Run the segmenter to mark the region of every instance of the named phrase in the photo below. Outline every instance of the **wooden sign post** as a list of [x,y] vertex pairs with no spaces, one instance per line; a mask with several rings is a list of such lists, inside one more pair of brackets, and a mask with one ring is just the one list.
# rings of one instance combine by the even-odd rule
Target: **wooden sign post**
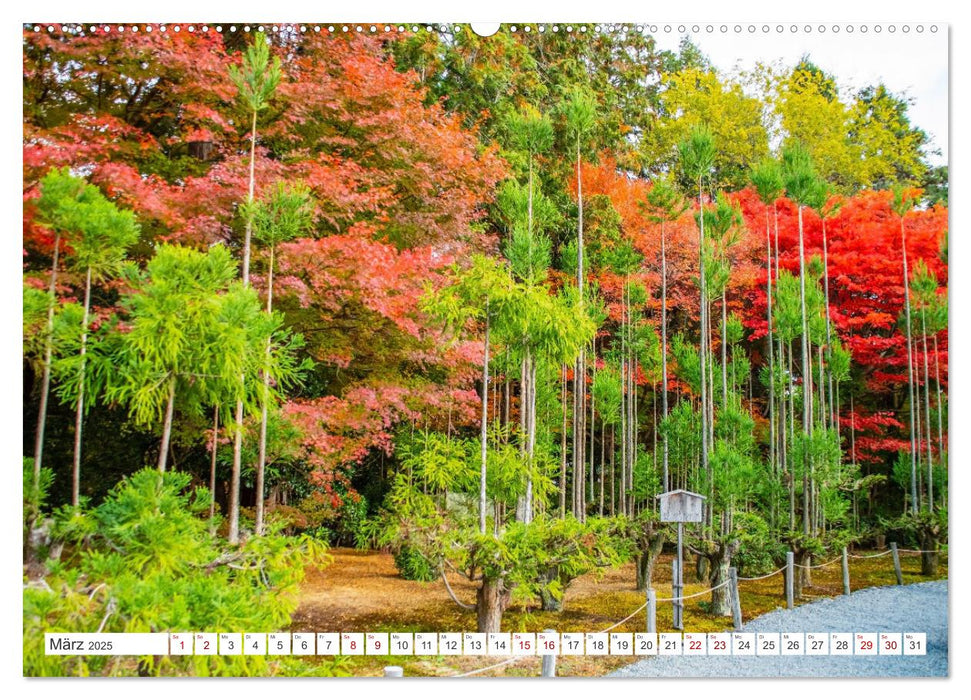
[[685,490],[680,489],[659,494],[655,497],[660,501],[660,521],[665,522],[677,522],[677,553],[672,573],[673,625],[675,629],[683,630],[683,522],[702,522],[705,496]]

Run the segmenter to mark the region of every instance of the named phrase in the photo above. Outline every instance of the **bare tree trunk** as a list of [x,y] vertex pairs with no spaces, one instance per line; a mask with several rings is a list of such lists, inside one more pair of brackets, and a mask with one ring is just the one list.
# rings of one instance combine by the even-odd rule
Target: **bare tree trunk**
[[[798,216],[800,277],[801,344],[803,385],[803,432],[806,437],[812,434],[812,405],[813,395],[811,387],[811,372],[809,366],[809,331],[806,304],[806,292],[805,255],[803,217],[803,205],[798,205]],[[803,504],[803,533],[809,535],[811,529],[810,492],[809,474],[811,467],[806,464],[807,457],[804,449]]]
[[796,563],[794,581],[794,596],[801,599],[803,596],[804,588],[811,585],[811,571],[810,567],[812,562],[810,551],[801,550],[796,553]]
[[643,592],[652,584],[654,567],[663,547],[665,539],[661,533],[655,530],[644,548],[637,554],[636,563],[636,587],[638,591]]
[[209,515],[210,519],[214,517],[215,513],[216,472],[217,460],[219,416],[219,405],[214,406],[213,419],[213,435],[211,443],[210,486],[210,504]]
[[579,425],[581,409],[580,396],[581,392],[578,362],[573,366],[573,408],[571,438],[572,444],[571,460],[572,464],[572,502],[571,509],[574,517],[579,519],[580,505],[580,493],[582,486],[582,479],[583,465],[580,459],[582,447],[582,439],[579,433]]
[[239,540],[240,481],[241,477],[243,415],[243,399],[237,399],[235,414],[233,462],[230,485],[228,519],[229,521],[228,538],[229,544],[238,544]]
[[173,419],[174,405],[176,385],[176,378],[173,374],[169,380],[169,390],[163,426],[163,430],[158,461],[158,469],[162,474],[166,471]]
[[535,405],[535,397],[536,365],[528,349],[524,355],[522,367],[523,377],[521,392],[521,425],[523,432],[523,443],[521,447],[521,453],[528,463],[530,473],[527,477],[526,490],[525,495],[518,500],[517,507],[517,520],[524,523],[530,523],[533,517],[533,482],[531,472],[533,464],[535,441],[535,424],[536,420]]
[[604,513],[604,493],[606,462],[606,424],[602,419],[601,424],[601,447],[599,489],[599,515],[602,517]]
[[772,266],[771,243],[768,209],[766,209],[767,275],[766,289],[767,297],[767,327],[769,370],[769,409],[770,431],[769,448],[770,470],[774,475],[778,474],[775,448],[776,436],[775,405],[775,373],[774,340],[772,309]]
[[710,568],[711,573],[709,586],[713,588],[711,596],[711,614],[716,616],[725,617],[732,615],[731,605],[732,593],[729,586],[722,584],[728,581],[732,557],[737,549],[737,540],[733,542],[719,545],[714,556],[709,558]]
[[[705,274],[705,243],[702,180],[700,176],[698,180],[699,228],[699,278],[700,300],[700,338],[699,345],[702,429],[701,457],[703,470],[710,485],[711,482],[711,472],[709,460],[708,422],[709,418],[707,410],[708,400],[706,369],[707,360],[705,347],[707,321],[706,302],[707,292]],[[710,510],[711,497],[709,492],[709,498],[707,510]]]
[[922,307],[921,316],[923,351],[924,379],[925,417],[926,435],[927,467],[928,499],[928,509],[932,511],[934,502],[933,485],[932,433],[930,414],[929,373],[926,320],[925,311]]
[[[796,423],[793,377],[793,358],[792,343],[790,339],[787,345],[787,353],[789,381],[789,408],[788,412],[789,420],[789,444],[795,447],[795,421]],[[790,491],[790,529],[795,530],[795,476],[794,467],[795,457],[790,464],[790,475],[789,479]],[[803,463],[803,468],[805,472],[805,463]]]
[[53,343],[53,322],[56,303],[56,282],[59,254],[60,233],[56,232],[55,237],[54,248],[49,288],[48,313],[46,329],[44,362],[37,423],[35,435],[34,464],[34,493],[38,492],[40,485],[40,475],[42,466],[44,439],[46,424],[47,406],[49,394]]
[[[262,374],[263,386],[261,400],[261,419],[255,489],[256,493],[255,514],[255,530],[257,535],[262,535],[264,531],[264,485],[266,458],[269,393],[270,376],[264,367]],[[269,262],[267,302],[266,310],[268,315],[272,313],[273,291],[274,257],[275,251],[271,245]],[[271,340],[268,338],[265,352],[267,364],[269,363],[271,352]]]
[[[592,390],[592,387],[596,377],[596,342],[594,339],[592,350],[591,377],[591,389],[589,401],[590,407],[589,412],[585,413],[584,426],[584,432],[589,434],[589,454],[588,459],[589,467],[587,497],[590,502],[595,501],[595,479],[594,472],[595,450],[595,396]],[[587,419],[589,419],[589,430],[587,430]],[[586,508],[584,508],[584,520],[586,513]]]
[[508,425],[511,421],[511,395],[509,355],[510,355],[508,347],[506,348],[505,357],[506,361],[505,363],[506,369],[504,379],[504,423]]
[[[248,196],[248,203],[252,204],[255,192],[255,150],[257,119],[257,113],[254,109],[252,116],[250,142],[249,177]],[[252,220],[248,216],[245,225],[242,276],[244,286],[249,286],[249,273],[251,249],[252,225]]]
[[[668,413],[667,327],[667,277],[666,254],[666,240],[663,220],[661,226],[662,289],[661,326],[662,345],[661,352],[662,376],[662,424],[667,419]],[[662,428],[662,445],[663,457],[662,461],[663,489],[666,492],[670,490],[669,463],[669,446],[667,430]]]
[[817,345],[818,373],[820,412],[819,420],[823,430],[827,429],[827,423],[829,411],[827,410],[826,385],[824,378],[824,371],[823,348]]
[[721,329],[721,353],[722,375],[722,409],[727,409],[728,393],[727,356],[727,315],[726,296],[727,284],[725,289],[723,289],[721,303],[722,326]]
[[612,425],[611,432],[611,448],[610,459],[611,489],[610,512],[611,517],[616,516],[616,483],[615,460],[615,438],[616,428]]
[[634,475],[638,450],[637,435],[638,428],[637,411],[638,394],[637,389],[637,362],[632,352],[631,365],[631,375],[632,379],[631,386],[629,433],[630,446],[629,451],[630,466],[628,474],[629,480],[628,484],[629,492],[629,513],[631,517],[635,517],[635,508]]
[[909,289],[909,273],[906,244],[906,237],[903,216],[900,216],[900,224],[904,287],[904,296],[907,348],[909,401],[910,421],[911,462],[911,512],[916,514],[918,507],[917,480],[917,468],[916,464],[917,452],[915,430],[914,383],[913,370],[913,362],[911,348],[911,311]]
[[559,501],[560,517],[564,519],[566,510],[567,456],[566,458],[567,442],[567,412],[566,403],[567,397],[566,382],[566,366],[561,366],[561,407],[562,419],[560,464],[559,487]]
[[834,382],[831,365],[832,349],[833,345],[832,341],[829,286],[828,281],[829,276],[828,271],[828,247],[826,229],[826,219],[823,215],[822,220],[823,254],[824,272],[823,278],[824,286],[825,317],[826,325],[827,365],[827,373],[829,389],[829,395],[831,403],[829,418],[831,426],[837,424],[836,412],[837,408],[831,404],[834,397]]
[[541,610],[549,612],[561,612],[563,608],[563,596],[558,597],[554,596],[549,587],[551,583],[558,580],[559,576],[559,566],[554,566],[540,573],[539,578],[539,595],[541,603]]
[[[584,469],[585,459],[586,403],[586,364],[585,349],[581,348],[577,363],[577,369],[580,379],[579,383],[580,395],[578,404],[580,411],[577,423],[580,433],[578,443],[579,451],[575,461],[575,469],[579,468],[581,476],[580,488],[578,493],[579,501],[579,520],[586,521],[586,502],[587,498]],[[581,146],[579,130],[576,137],[576,163],[577,185],[578,217],[577,229],[578,235],[578,265],[577,278],[580,307],[584,309],[584,211],[581,163]]]
[[82,437],[85,391],[86,350],[88,331],[88,324],[90,304],[92,271],[90,267],[87,267],[81,337],[78,396],[76,408],[72,482],[72,506],[77,507],[79,502],[80,469],[82,445]]
[[[241,465],[242,461],[243,402],[241,397],[237,402],[235,419],[234,454],[230,493],[229,522],[228,540],[230,544],[237,544],[239,540],[239,525]],[[248,203],[252,204],[255,192],[255,149],[257,118],[257,113],[254,109],[252,116],[249,171]],[[251,249],[252,227],[252,221],[248,216],[245,226],[242,274],[243,287],[249,287],[249,273]],[[240,384],[245,386],[245,375],[240,375]]]
[[[530,400],[529,405],[530,415],[529,430],[528,453],[528,460],[531,473],[534,466],[534,460],[536,437],[536,403],[537,365],[535,359],[530,357]],[[527,483],[527,523],[532,521],[534,514],[533,483],[531,475]]]
[[578,366],[580,371],[579,378],[579,410],[578,427],[579,431],[577,465],[579,472],[580,483],[578,491],[579,505],[579,519],[583,522],[586,518],[586,473],[585,469],[586,459],[586,443],[585,439],[586,429],[586,362],[585,349],[581,348]]
[[477,633],[496,633],[500,632],[503,612],[509,604],[511,593],[506,589],[503,578],[496,579],[483,578],[476,594]]
[[486,303],[485,324],[484,355],[482,380],[483,384],[482,393],[482,412],[480,433],[481,453],[479,497],[479,529],[481,535],[486,533],[486,523],[487,494],[486,490],[487,478],[488,422],[487,418],[489,373],[489,342],[490,334],[489,311],[488,299]]
[[620,363],[620,487],[619,491],[620,501],[620,511],[623,515],[627,515],[627,394],[628,390],[627,369],[627,334],[623,333]]
[[[936,386],[937,406],[938,449],[938,458],[945,469],[945,476],[947,464],[944,459],[945,455],[945,444],[943,438],[943,406],[940,375],[939,358],[939,351],[936,333],[933,337],[934,345]],[[942,502],[946,493],[946,489],[942,495]]]

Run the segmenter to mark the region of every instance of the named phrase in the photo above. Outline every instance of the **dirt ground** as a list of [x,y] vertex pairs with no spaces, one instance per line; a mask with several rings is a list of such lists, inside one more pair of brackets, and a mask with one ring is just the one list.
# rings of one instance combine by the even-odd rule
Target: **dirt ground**
[[[450,599],[441,580],[425,583],[404,580],[398,573],[390,553],[337,548],[330,551],[334,560],[324,569],[309,569],[301,587],[298,606],[290,630],[297,632],[456,632],[475,631],[475,612],[463,610]],[[600,573],[581,576],[567,589],[562,612],[542,612],[535,601],[513,601],[503,618],[503,630],[536,632],[544,630],[596,632],[616,624],[644,604],[644,594],[636,591],[633,563]],[[493,664],[503,659],[488,656],[388,657],[360,657],[347,657],[343,670],[349,675],[380,675],[385,665],[402,665],[406,676],[456,675]],[[740,584],[743,615],[745,621],[785,605],[782,575]],[[871,559],[850,559],[852,589],[896,583],[889,556]],[[634,657],[559,657],[557,675],[596,676],[635,661]],[[708,614],[708,594],[685,602],[684,630],[709,632],[730,629],[732,620]],[[813,572],[813,581],[801,602],[843,593],[839,561]],[[523,659],[481,675],[539,676],[539,657]],[[671,597],[671,555],[664,554],[656,565],[653,583],[659,598]],[[475,586],[459,575],[450,572],[448,580],[457,598],[470,605],[475,599]],[[920,575],[919,556],[902,556],[904,583],[930,580]],[[695,581],[692,562],[686,562],[686,596],[707,589],[708,583]],[[658,631],[671,631],[671,603],[659,603],[657,613]],[[643,610],[613,631],[634,632],[646,629]],[[944,556],[938,578],[947,578],[946,560]]]

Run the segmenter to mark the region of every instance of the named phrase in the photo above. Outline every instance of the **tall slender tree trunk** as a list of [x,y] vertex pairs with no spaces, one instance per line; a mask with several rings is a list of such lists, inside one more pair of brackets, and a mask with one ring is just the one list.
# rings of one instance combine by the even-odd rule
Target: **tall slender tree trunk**
[[[622,327],[621,376],[621,416],[620,435],[621,439],[620,462],[620,473],[619,496],[621,513],[626,515],[626,472],[628,461],[627,449],[628,445],[627,436],[628,427],[627,423],[628,379],[627,373],[628,365],[626,358],[626,333]],[[622,311],[626,318],[626,310]]]
[[166,472],[173,420],[174,407],[176,387],[176,376],[173,374],[169,379],[168,395],[163,425],[163,430],[158,461],[158,470],[162,473]]
[[[256,477],[255,531],[261,536],[264,532],[264,487],[267,441],[268,411],[270,383],[270,377],[265,367],[262,373],[261,419]],[[271,246],[269,252],[269,261],[266,314],[272,314],[275,248]],[[268,338],[265,351],[265,357],[268,365],[272,349],[272,341]]]
[[[945,479],[947,474],[947,463],[945,460],[945,443],[943,439],[943,400],[941,386],[939,360],[939,353],[937,335],[933,336],[934,345],[936,388],[937,404],[938,452],[938,458],[944,470]],[[943,503],[946,490],[942,494],[942,503]]]
[[[248,189],[248,203],[252,204],[255,194],[255,150],[257,119],[257,113],[254,109],[252,116],[251,124],[250,145],[249,178]],[[242,273],[244,286],[249,286],[249,272],[251,252],[252,224],[250,217],[247,217],[245,224],[243,259]]]
[[[589,434],[588,457],[589,470],[588,474],[587,497],[590,502],[594,502],[595,496],[594,461],[595,457],[595,396],[592,390],[596,377],[596,341],[594,340],[592,347],[591,378],[591,390],[589,398],[589,402],[590,406],[589,411],[585,413],[584,426],[584,433]],[[587,418],[589,418],[589,430],[587,430]],[[583,512],[586,513],[586,507]]]
[[904,296],[907,348],[908,378],[910,421],[911,465],[911,512],[916,513],[918,508],[917,491],[917,453],[915,427],[914,385],[912,352],[911,347],[912,328],[911,323],[911,310],[909,288],[909,273],[906,242],[906,236],[903,216],[900,216],[900,227],[902,246],[902,256],[904,287]]
[[637,389],[636,374],[637,368],[636,361],[632,356],[630,373],[631,379],[631,395],[629,399],[629,444],[628,453],[629,457],[628,480],[628,514],[634,518],[634,472],[636,465],[637,444],[636,440],[637,428],[636,412],[637,396]]
[[[662,375],[662,426],[668,417],[668,379],[667,356],[668,351],[667,342],[667,276],[666,253],[666,240],[664,222],[661,221],[661,257],[662,281],[661,330],[662,344],[661,353]],[[668,492],[670,488],[669,465],[669,444],[667,430],[662,427],[662,459],[663,491]]]
[[527,348],[524,355],[522,367],[523,379],[521,394],[521,424],[523,439],[521,446],[521,451],[527,463],[529,471],[527,478],[525,495],[519,499],[517,506],[517,520],[527,524],[533,520],[533,485],[532,472],[534,465],[534,457],[536,422],[535,402],[536,362]]
[[49,289],[48,312],[45,337],[45,346],[41,390],[35,436],[33,481],[34,493],[38,492],[40,485],[40,475],[42,466],[44,439],[46,424],[47,407],[49,394],[53,343],[53,328],[54,312],[56,304],[56,283],[59,255],[60,232],[56,232],[54,246]]
[[[505,369],[503,385],[504,387],[504,411],[504,424],[507,425],[511,422],[511,391],[510,368],[510,353],[508,345],[505,351]],[[508,432],[507,430],[505,439],[508,444]]]
[[534,357],[530,356],[530,395],[529,408],[530,414],[528,448],[528,462],[530,470],[530,476],[527,483],[527,523],[532,521],[534,514],[534,505],[532,471],[535,465],[534,461],[536,438],[536,406],[537,364]]
[[[787,352],[789,375],[789,443],[794,451],[795,446],[795,425],[796,421],[793,376],[793,357],[792,342],[790,338],[788,343]],[[790,464],[790,511],[791,529],[795,530],[795,516],[794,512],[795,504],[795,457]],[[802,466],[805,474],[805,461]]]
[[84,411],[86,368],[86,351],[91,291],[92,272],[90,267],[87,267],[80,348],[79,352],[80,358],[78,396],[76,408],[72,482],[72,506],[77,507],[79,503],[80,468],[82,447],[82,435]]
[[[770,470],[774,478],[778,474],[776,456],[775,386],[774,332],[773,327],[772,302],[772,252],[770,226],[768,209],[767,207],[765,212],[766,224],[766,265],[767,279],[766,283],[767,305],[767,336],[769,367],[769,379],[768,394],[770,431],[769,446],[769,456]],[[775,514],[775,504],[773,504],[773,518]]]
[[562,420],[559,487],[559,503],[560,517],[564,519],[566,511],[567,456],[566,457],[567,445],[567,392],[566,388],[567,380],[567,368],[564,364],[561,368],[561,406]]
[[829,284],[828,261],[828,248],[826,228],[826,219],[823,215],[822,220],[823,254],[824,272],[823,276],[825,309],[827,374],[830,402],[829,421],[831,426],[836,423],[836,408],[831,404],[834,397],[834,382],[831,364],[833,341],[832,342]]
[[827,428],[828,412],[826,408],[827,404],[826,389],[826,385],[824,379],[824,375],[825,369],[823,357],[823,347],[817,346],[818,373],[817,375],[819,382],[819,400],[820,404],[819,419],[819,423],[824,430]]
[[924,459],[922,455],[924,427],[924,418],[921,414],[920,407],[920,363],[917,357],[917,338],[913,338],[911,352],[914,357],[914,366],[910,369],[914,376],[914,412],[916,420],[914,427],[916,436],[917,454],[917,510],[924,510],[924,497],[926,493],[924,489]]
[[610,513],[611,517],[616,516],[616,481],[615,460],[616,450],[615,441],[616,427],[611,425],[610,477],[611,479],[610,492]]
[[483,384],[482,393],[482,413],[480,431],[480,455],[481,459],[480,468],[479,503],[479,528],[480,534],[486,534],[487,482],[487,466],[488,436],[487,432],[488,422],[487,410],[488,404],[489,368],[489,343],[490,337],[489,304],[488,299],[486,303],[485,322],[484,355],[482,380]]
[[700,176],[698,180],[699,226],[699,277],[700,299],[700,342],[699,347],[702,418],[702,436],[701,453],[702,467],[709,485],[708,501],[706,505],[706,509],[710,516],[712,503],[711,494],[711,470],[709,462],[708,403],[708,396],[706,370],[707,358],[706,346],[707,328],[707,294],[705,272],[705,247],[704,214],[702,180]]
[[[228,540],[230,544],[237,544],[239,540],[240,489],[242,460],[242,439],[244,412],[242,393],[237,401],[235,416],[234,452],[230,491]],[[254,109],[252,116],[250,139],[250,151],[248,197],[248,203],[252,204],[255,192],[255,152],[257,113]],[[245,226],[242,277],[244,287],[249,287],[249,273],[251,250],[252,222],[248,216]],[[240,386],[245,387],[245,375],[240,375]]]
[[728,393],[727,354],[727,313],[726,290],[723,289],[721,303],[722,320],[721,329],[721,341],[722,387],[722,409],[727,409]]
[[[585,445],[585,438],[584,426],[586,417],[585,402],[585,350],[581,348],[576,364],[575,375],[578,379],[575,383],[579,393],[576,403],[577,411],[574,420],[574,429],[580,433],[575,440],[574,471],[579,475],[580,483],[577,493],[578,502],[576,517],[583,521],[586,515],[586,491],[584,483]],[[576,165],[578,210],[577,233],[578,238],[577,255],[577,284],[581,313],[584,307],[584,219],[580,139],[578,132],[576,140]]]
[[240,485],[241,479],[242,443],[243,420],[244,416],[242,399],[238,399],[235,410],[233,454],[233,464],[231,473],[228,516],[229,526],[227,538],[230,544],[238,544],[239,540]]
[[[812,435],[812,404],[813,398],[809,351],[809,332],[806,302],[805,248],[804,243],[803,206],[798,205],[798,216],[800,277],[801,342],[803,386],[803,428],[804,438]],[[804,469],[803,488],[803,505],[804,509],[803,520],[804,534],[809,535],[811,528],[810,493],[810,485],[809,474],[812,468],[805,463],[807,459],[806,450],[803,450]]]
[[926,319],[924,307],[921,311],[924,376],[925,417],[926,433],[927,468],[928,498],[928,510],[933,511],[934,498],[933,487],[932,432],[930,414],[929,374]]
[[216,488],[216,473],[217,459],[218,439],[219,417],[219,406],[217,402],[214,408],[213,415],[213,435],[211,443],[211,457],[209,486],[210,490],[210,501],[209,516],[211,520],[215,514]]
[[583,472],[583,464],[581,460],[582,440],[580,433],[581,394],[580,377],[577,364],[573,366],[573,410],[571,435],[572,449],[571,454],[572,460],[572,497],[571,510],[574,517],[580,519],[580,508]]
[[604,505],[605,499],[604,494],[606,463],[606,423],[602,418],[601,423],[601,448],[600,463],[599,486],[599,507],[598,514],[602,517],[604,513]]

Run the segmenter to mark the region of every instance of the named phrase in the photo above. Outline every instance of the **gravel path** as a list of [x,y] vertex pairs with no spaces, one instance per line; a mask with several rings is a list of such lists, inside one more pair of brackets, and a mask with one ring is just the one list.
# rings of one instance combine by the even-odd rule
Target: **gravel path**
[[948,582],[944,580],[917,584],[866,589],[844,596],[827,599],[800,606],[791,611],[780,609],[751,621],[742,628],[747,632],[927,632],[927,656],[812,656],[722,657],[716,656],[686,657],[665,656],[648,658],[613,672],[610,676],[619,677],[879,677],[895,676],[918,677],[946,677],[948,673]]

